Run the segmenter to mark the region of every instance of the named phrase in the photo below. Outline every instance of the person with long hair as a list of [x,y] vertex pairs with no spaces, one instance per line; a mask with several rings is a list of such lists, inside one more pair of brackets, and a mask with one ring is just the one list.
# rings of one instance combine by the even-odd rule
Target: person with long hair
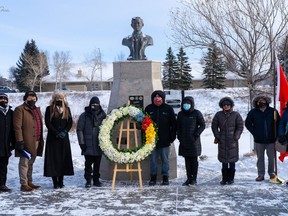
[[70,109],[68,106],[68,103],[63,93],[56,92],[52,95],[52,99],[49,106],[46,108],[45,115],[45,124],[48,130],[46,144],[44,166],[44,176],[48,177],[52,177],[53,185],[55,189],[64,187],[63,179],[65,175],[74,175],[74,171],[73,167],[71,150],[69,137],[69,133],[68,133],[72,126],[73,122]]

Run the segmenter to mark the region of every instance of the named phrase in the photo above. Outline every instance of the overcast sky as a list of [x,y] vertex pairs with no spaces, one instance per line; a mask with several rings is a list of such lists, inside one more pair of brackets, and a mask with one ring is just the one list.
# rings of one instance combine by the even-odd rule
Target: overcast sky
[[146,54],[149,60],[157,60],[164,61],[168,47],[173,45],[168,37],[169,33],[169,23],[170,17],[169,12],[180,4],[175,0],[148,0],[144,1],[126,0],[40,0],[2,0],[0,3],[0,75],[5,74],[11,66],[15,66],[24,47],[27,40],[34,39],[40,51],[48,51],[50,59],[55,51],[70,51],[73,63],[81,63],[88,54],[92,52],[95,47],[101,50],[103,61],[108,62],[112,62],[119,59],[116,57],[123,53],[127,58],[129,53],[129,49],[121,44],[123,38],[131,34],[133,30],[130,25],[132,17],[139,16],[144,20],[144,26],[142,32],[153,37],[154,45],[146,48]]

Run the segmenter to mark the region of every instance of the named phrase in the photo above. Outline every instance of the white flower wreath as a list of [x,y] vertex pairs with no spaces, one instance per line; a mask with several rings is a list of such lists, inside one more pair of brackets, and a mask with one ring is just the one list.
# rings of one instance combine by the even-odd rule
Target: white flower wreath
[[[117,109],[113,109],[107,116],[103,121],[100,127],[99,138],[99,145],[105,155],[108,159],[117,163],[122,163],[124,164],[137,162],[145,159],[152,152],[156,145],[157,137],[157,130],[154,123],[149,116],[144,114],[141,109],[130,105],[128,106],[124,106]],[[117,148],[113,145],[111,136],[111,132],[117,122],[123,120],[128,117],[131,117],[138,122],[142,124],[142,129],[145,133],[143,141],[144,144],[139,147],[135,149],[131,149],[124,151]]]

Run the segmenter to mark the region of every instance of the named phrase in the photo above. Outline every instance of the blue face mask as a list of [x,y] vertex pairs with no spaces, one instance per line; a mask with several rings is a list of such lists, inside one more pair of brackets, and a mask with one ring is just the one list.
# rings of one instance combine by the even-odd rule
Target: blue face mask
[[183,109],[187,111],[190,110],[191,106],[191,104],[189,104],[185,103],[184,105],[183,103]]

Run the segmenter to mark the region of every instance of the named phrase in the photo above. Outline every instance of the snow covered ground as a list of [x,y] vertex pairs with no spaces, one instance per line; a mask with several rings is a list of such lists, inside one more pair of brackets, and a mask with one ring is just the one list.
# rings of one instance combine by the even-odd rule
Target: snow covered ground
[[[245,128],[240,140],[240,159],[236,164],[235,184],[227,186],[220,186],[221,174],[221,165],[217,158],[217,145],[213,144],[213,138],[209,123],[207,127],[201,136],[202,146],[202,154],[207,156],[206,160],[199,160],[198,185],[187,187],[180,186],[186,179],[184,161],[182,157],[177,157],[177,179],[170,180],[170,186],[160,186],[160,182],[154,187],[149,187],[147,181],[143,182],[143,190],[139,189],[138,181],[116,181],[115,189],[111,190],[112,181],[102,180],[104,186],[100,188],[93,187],[89,189],[84,188],[85,181],[83,177],[84,159],[80,152],[75,131],[69,132],[71,143],[75,176],[64,177],[65,189],[52,189],[51,179],[43,176],[43,157],[38,157],[35,162],[33,175],[35,183],[40,184],[43,188],[30,193],[20,192],[18,172],[18,158],[10,156],[7,186],[13,189],[11,193],[0,193],[0,215],[233,215],[288,215],[288,203],[286,198],[288,194],[288,189],[286,185],[268,183],[268,174],[266,180],[260,183],[255,181],[257,174],[255,156],[243,156],[251,151],[251,137]],[[194,97],[197,109],[201,110],[208,122],[219,109],[218,102],[221,97],[229,96],[235,100],[235,110],[239,111],[245,120],[248,110],[248,95],[246,89],[228,89],[226,90],[196,90],[185,93]],[[109,101],[110,91],[103,92],[67,93],[67,97],[72,111],[73,116],[76,120],[92,96],[99,95],[103,108],[107,109]],[[288,179],[288,158],[283,163],[278,160],[278,176],[284,179]],[[39,93],[38,106],[42,108],[43,113],[51,98],[51,93]],[[23,93],[9,94],[9,103],[14,107],[22,103]],[[175,145],[177,152],[179,143],[176,139]]]

